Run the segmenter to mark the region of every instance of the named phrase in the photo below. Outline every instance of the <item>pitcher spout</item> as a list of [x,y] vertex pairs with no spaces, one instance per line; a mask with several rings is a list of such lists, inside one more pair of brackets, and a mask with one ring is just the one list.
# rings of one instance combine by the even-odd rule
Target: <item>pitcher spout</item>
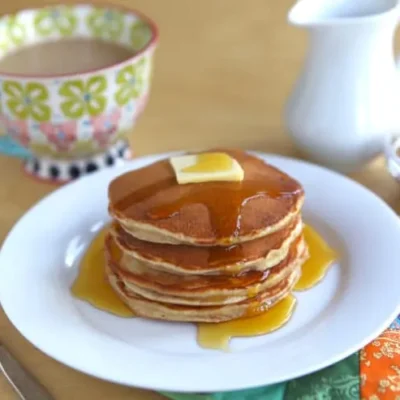
[[354,0],[350,1],[346,0],[299,0],[292,8],[289,12],[288,17],[288,22],[294,25],[308,27],[326,25],[333,25],[351,23],[360,23],[371,22],[374,20],[385,19],[393,16],[394,20],[400,16],[400,5],[398,0]]

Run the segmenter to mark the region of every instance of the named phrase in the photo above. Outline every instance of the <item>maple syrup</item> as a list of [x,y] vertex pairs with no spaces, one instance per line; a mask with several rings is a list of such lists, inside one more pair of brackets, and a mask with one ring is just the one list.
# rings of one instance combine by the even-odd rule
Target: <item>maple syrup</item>
[[259,198],[269,198],[278,199],[278,198],[291,195],[291,193],[284,191],[278,183],[275,187],[264,182],[252,181],[244,181],[240,182],[225,182],[224,185],[209,183],[202,187],[201,184],[193,185],[186,195],[170,201],[166,201],[161,205],[153,208],[147,213],[148,217],[154,220],[167,219],[178,214],[187,206],[193,204],[202,204],[207,207],[216,236],[220,238],[234,238],[239,236],[241,228],[241,223],[242,209],[247,203]]
[[76,297],[89,303],[97,308],[122,317],[129,317],[133,316],[132,311],[120,300],[107,281],[105,274],[105,259],[104,246],[105,238],[108,228],[105,228],[97,235],[90,245],[82,260],[78,275],[71,289],[72,294]]
[[309,289],[311,288],[321,281],[326,274],[329,267],[337,258],[335,251],[331,248],[315,230],[308,225],[305,225],[303,230],[304,238],[308,246],[309,254],[308,260],[303,264],[302,269],[301,276],[294,289],[299,291]]
[[[242,289],[247,289],[248,299],[257,296],[263,283],[268,279],[274,280],[277,275],[281,274],[282,270],[291,265],[295,262],[298,255],[298,246],[303,237],[298,237],[293,243],[288,252],[286,258],[271,268],[262,271],[243,268],[236,273],[218,274],[192,274],[180,275],[156,270],[148,267],[140,261],[135,262],[129,271],[120,272],[120,274],[138,284],[142,283],[151,282],[162,290],[168,291],[172,290],[183,291],[194,291],[199,293],[213,289],[227,290]],[[115,238],[111,236],[106,245],[112,261],[114,265],[118,266],[120,264],[121,250]],[[123,247],[130,248],[126,241],[123,237],[120,241]],[[155,259],[166,259],[161,256],[155,256]]]
[[[134,315],[117,296],[107,281],[104,272],[105,267],[104,244],[105,237],[108,227],[98,234],[89,247],[82,261],[79,273],[71,289],[72,294],[78,298],[88,302],[97,308],[123,317],[130,317]],[[217,324],[198,324],[198,344],[204,348],[221,349],[228,349],[229,340],[233,337],[254,336],[268,333],[278,329],[289,320],[295,308],[296,300],[294,296],[289,295],[272,308],[258,315]],[[305,224],[304,231],[305,240],[309,248],[310,256],[309,260],[303,265],[301,278],[296,285],[295,290],[304,290],[313,287],[324,277],[330,264],[335,260],[336,254],[313,228]],[[257,295],[258,287],[249,288],[249,296]],[[120,254],[114,254],[113,257],[118,258]]]
[[203,246],[179,245],[179,252],[172,246],[167,244],[146,242],[135,238],[129,234],[118,224],[114,224],[113,228],[117,235],[119,241],[123,246],[141,255],[145,258],[159,258],[169,263],[181,266],[183,270],[190,272],[194,270],[208,270],[227,274],[236,275],[243,269],[243,264],[249,261],[256,260],[265,257],[265,249],[278,249],[282,244],[286,237],[294,231],[298,232],[301,222],[299,218],[295,218],[295,220],[289,224],[287,228],[277,231],[267,236],[242,243],[235,244],[227,246]]
[[197,159],[195,164],[186,168],[182,169],[182,172],[188,173],[202,173],[218,171],[228,171],[232,168],[233,162],[231,158],[225,153],[205,153],[197,155]]
[[[239,235],[253,232],[278,222],[289,212],[295,208],[303,194],[303,190],[298,182],[267,165],[261,160],[243,154],[235,157],[245,172],[245,180],[238,182],[205,182],[193,184],[179,185],[168,160],[163,160],[137,171],[132,171],[117,178],[110,183],[109,192],[110,206],[113,215],[118,215],[122,218],[144,221],[152,221],[155,225],[173,231],[177,226],[183,228],[182,234],[194,235],[200,239],[226,244],[234,243]],[[197,170],[214,169],[215,162],[221,162],[221,158],[204,154],[202,159],[199,153],[200,162],[190,168]],[[187,223],[198,214],[199,209],[206,221],[206,229]],[[254,202],[255,207],[248,206]],[[251,212],[252,207],[257,213]]]
[[243,318],[221,323],[198,323],[197,340],[198,344],[204,348],[229,350],[229,341],[234,337],[247,337],[263,335],[276,330],[283,326],[290,318],[294,310],[296,303],[296,299],[293,295],[289,295],[267,311],[257,316],[247,318]]

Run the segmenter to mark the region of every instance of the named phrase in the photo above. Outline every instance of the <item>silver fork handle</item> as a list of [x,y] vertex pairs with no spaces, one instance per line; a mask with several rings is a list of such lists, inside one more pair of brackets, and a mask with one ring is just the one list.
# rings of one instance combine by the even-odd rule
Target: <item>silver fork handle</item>
[[16,392],[22,400],[55,400],[44,387],[29,373],[21,365],[1,343],[0,346],[0,369],[3,373]]

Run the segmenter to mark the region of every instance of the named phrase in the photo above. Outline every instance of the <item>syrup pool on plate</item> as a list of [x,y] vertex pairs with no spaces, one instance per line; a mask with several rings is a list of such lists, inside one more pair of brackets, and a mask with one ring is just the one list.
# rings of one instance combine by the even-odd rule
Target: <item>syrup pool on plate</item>
[[304,238],[307,244],[309,253],[309,259],[303,264],[301,276],[294,289],[299,291],[309,289],[316,285],[319,281],[323,279],[326,274],[329,267],[337,258],[335,251],[331,248],[315,230],[308,225],[305,225],[303,230]]
[[[76,297],[89,303],[99,309],[123,317],[133,317],[133,313],[128,308],[119,298],[108,283],[105,274],[104,241],[108,228],[105,228],[94,238],[82,260],[78,275],[71,289],[72,294]],[[260,315],[215,324],[199,323],[198,328],[197,340],[199,345],[205,348],[227,350],[231,338],[261,335],[277,330],[288,322],[295,309],[296,299],[292,294],[283,299],[273,307]],[[336,254],[316,231],[312,227],[304,225],[304,237],[309,249],[310,258],[302,265],[302,274],[294,290],[303,290],[310,289],[323,279],[327,272],[329,267],[336,258]]]
[[246,318],[242,318],[226,322],[218,323],[198,323],[197,341],[200,346],[206,348],[224,350],[228,350],[231,338],[236,337],[248,337],[262,335],[269,333],[283,326],[290,318],[294,310],[296,303],[296,299],[292,294],[283,299],[273,307],[267,311],[257,316]]
[[105,263],[104,244],[107,228],[101,231],[94,239],[87,250],[81,262],[79,273],[71,289],[72,294],[79,299],[84,300],[88,302],[97,308],[122,317],[129,317],[133,316],[132,311],[120,300],[111,287],[108,282],[105,275]]

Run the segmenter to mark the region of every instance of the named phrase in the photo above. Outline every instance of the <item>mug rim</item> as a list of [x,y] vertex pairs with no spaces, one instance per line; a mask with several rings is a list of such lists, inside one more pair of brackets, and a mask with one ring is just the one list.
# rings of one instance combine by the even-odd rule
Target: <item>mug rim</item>
[[0,20],[7,17],[14,16],[21,12],[34,12],[48,8],[52,8],[64,6],[69,7],[80,7],[89,6],[103,8],[107,8],[120,11],[126,14],[136,15],[141,20],[147,23],[151,30],[151,39],[147,45],[137,52],[125,60],[118,62],[106,67],[94,68],[81,72],[39,75],[35,74],[0,72],[0,76],[9,79],[26,79],[45,80],[61,78],[69,78],[80,77],[108,71],[117,67],[122,67],[138,60],[147,52],[151,51],[157,46],[159,38],[159,31],[158,26],[152,19],[141,12],[127,6],[117,5],[108,2],[98,1],[91,2],[79,2],[75,3],[59,2],[40,7],[28,8],[22,8],[16,11],[9,13],[0,15]]

